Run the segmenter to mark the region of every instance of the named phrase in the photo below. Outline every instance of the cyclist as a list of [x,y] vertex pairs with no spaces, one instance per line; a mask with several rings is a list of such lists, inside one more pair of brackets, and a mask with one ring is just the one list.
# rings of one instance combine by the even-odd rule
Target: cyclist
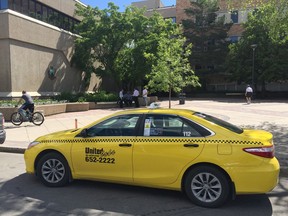
[[22,92],[22,96],[19,100],[16,106],[17,108],[18,106],[21,102],[23,100],[25,101],[21,106],[19,109],[19,111],[23,114],[21,115],[25,116],[25,111],[28,109],[32,114],[34,111],[34,102],[31,96],[24,90]]

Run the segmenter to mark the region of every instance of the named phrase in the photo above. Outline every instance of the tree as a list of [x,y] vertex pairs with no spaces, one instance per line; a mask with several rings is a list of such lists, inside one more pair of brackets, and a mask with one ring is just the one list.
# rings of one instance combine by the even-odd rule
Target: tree
[[[285,35],[281,29],[277,34],[270,32],[269,28],[271,24],[269,17],[274,17],[279,9],[269,2],[264,4],[248,16],[248,20],[244,25],[245,30],[240,41],[237,43],[230,46],[230,52],[227,61],[227,71],[231,73],[233,79],[242,82],[250,83],[254,72],[254,79],[255,85],[254,87],[257,91],[257,85],[261,84],[262,92],[264,92],[266,83],[276,81],[283,81],[288,79],[288,64],[287,60],[288,56],[288,42]],[[255,50],[255,65],[253,71],[253,51],[251,47],[252,44],[257,44],[257,48]],[[287,20],[288,11],[286,11],[286,15],[282,12],[282,20]],[[286,23],[282,25],[280,22],[277,26],[282,26],[288,24]]]
[[[93,8],[89,7],[84,7],[78,4],[76,14],[82,17],[82,21],[77,27],[80,37],[76,40],[75,51],[73,58],[73,62],[82,70],[86,72],[86,78],[88,83],[92,72],[101,77],[113,77],[117,84],[121,86],[123,79],[129,78],[131,74],[124,74],[128,71],[132,72],[130,64],[119,67],[119,62],[122,62],[124,56],[130,52],[133,48],[131,44],[144,34],[146,28],[145,24],[148,18],[144,16],[144,10],[139,8],[131,7],[126,8],[125,12],[122,13],[118,11],[119,7],[114,5],[113,3],[109,3],[107,9],[101,10],[97,7]],[[139,73],[133,71],[136,77],[135,81],[137,82]],[[137,63],[136,60],[134,63],[134,68]]]
[[190,62],[196,73],[203,81],[208,82],[211,75],[217,75],[223,71],[225,59],[228,53],[228,42],[229,44],[227,33],[232,24],[224,24],[224,17],[217,17],[218,7],[218,0],[199,0],[194,2],[191,1],[191,7],[186,10],[186,13],[190,18],[182,21],[185,32],[185,35],[189,42],[193,44],[192,54],[190,57]]
[[191,44],[184,47],[186,40],[180,33],[178,28],[175,28],[174,31],[167,33],[163,32],[160,38],[158,49],[156,54],[150,53],[146,54],[147,59],[153,62],[152,71],[151,73],[146,75],[148,82],[148,86],[151,90],[151,92],[160,91],[169,92],[169,108],[171,108],[171,97],[172,91],[178,93],[183,90],[183,88],[189,85],[194,86],[192,87],[200,86],[197,75],[196,77],[192,69],[191,69],[188,57],[191,53]]
[[236,9],[247,8],[245,9],[257,8],[261,10],[265,8],[265,13],[261,16],[265,21],[269,38],[276,43],[285,43],[288,39],[288,15],[287,17],[288,7],[287,0],[256,0],[258,1],[252,0],[227,0],[228,6],[228,7],[232,11]]
[[[150,17],[144,16],[145,9],[141,9],[134,7],[127,7],[123,13],[118,12],[119,8],[112,3],[108,3],[108,9],[100,10],[96,8],[78,6],[77,14],[83,18],[82,22],[79,24],[78,29],[80,36],[76,41],[76,45],[75,54],[73,59],[77,66],[87,73],[87,83],[92,73],[96,73],[99,77],[111,76],[118,84],[118,89],[124,86],[131,89],[136,86],[143,85],[148,82],[146,75],[152,71],[152,66],[157,64],[157,59],[148,61],[145,55],[149,54],[154,55],[159,54],[159,49],[160,41],[175,33],[180,34],[179,27],[169,19],[165,21],[159,13],[155,13]],[[177,42],[177,37],[173,39]],[[173,59],[173,55],[169,58]]]

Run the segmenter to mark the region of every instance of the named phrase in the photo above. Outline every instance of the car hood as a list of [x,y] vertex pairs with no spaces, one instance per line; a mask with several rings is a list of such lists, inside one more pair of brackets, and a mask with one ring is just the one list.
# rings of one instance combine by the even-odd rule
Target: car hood
[[74,138],[77,133],[75,133],[79,131],[79,129],[69,129],[71,130],[67,130],[56,132],[42,136],[36,139],[37,141],[48,140],[62,139],[66,138],[64,139],[70,138]]
[[267,131],[261,130],[251,130],[245,129],[243,133],[244,136],[257,140],[262,141],[267,141],[272,142],[273,136],[273,134]]

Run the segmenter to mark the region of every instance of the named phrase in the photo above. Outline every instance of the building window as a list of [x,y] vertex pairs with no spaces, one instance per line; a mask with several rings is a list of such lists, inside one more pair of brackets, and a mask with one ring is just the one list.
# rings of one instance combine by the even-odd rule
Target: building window
[[8,9],[8,0],[0,0],[0,9]]
[[29,16],[29,0],[22,0],[22,13]]
[[232,11],[231,14],[231,19],[233,23],[238,23],[238,11],[236,10],[237,11]]
[[239,37],[237,36],[230,36],[230,42],[233,43],[237,43],[239,41]]
[[173,23],[176,23],[176,17],[171,17]]
[[70,31],[74,30],[75,24],[78,24],[80,21],[77,20],[72,17],[68,16],[67,15],[56,10],[39,2],[34,0],[0,0],[0,9],[5,9],[5,7],[10,9],[21,13],[34,18],[48,23],[56,26],[65,30]]

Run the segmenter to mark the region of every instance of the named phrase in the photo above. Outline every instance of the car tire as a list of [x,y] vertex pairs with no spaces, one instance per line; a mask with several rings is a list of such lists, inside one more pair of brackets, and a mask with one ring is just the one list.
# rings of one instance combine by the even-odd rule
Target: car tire
[[70,169],[68,164],[66,160],[63,156],[58,153],[49,153],[43,156],[39,161],[37,165],[36,172],[37,170],[37,176],[40,178],[41,182],[47,186],[52,187],[60,187],[65,185],[68,184],[70,175]]
[[218,207],[224,204],[228,200],[230,192],[230,182],[226,176],[221,170],[211,166],[199,166],[190,170],[185,177],[184,188],[186,194],[192,202],[199,206],[213,208]]

